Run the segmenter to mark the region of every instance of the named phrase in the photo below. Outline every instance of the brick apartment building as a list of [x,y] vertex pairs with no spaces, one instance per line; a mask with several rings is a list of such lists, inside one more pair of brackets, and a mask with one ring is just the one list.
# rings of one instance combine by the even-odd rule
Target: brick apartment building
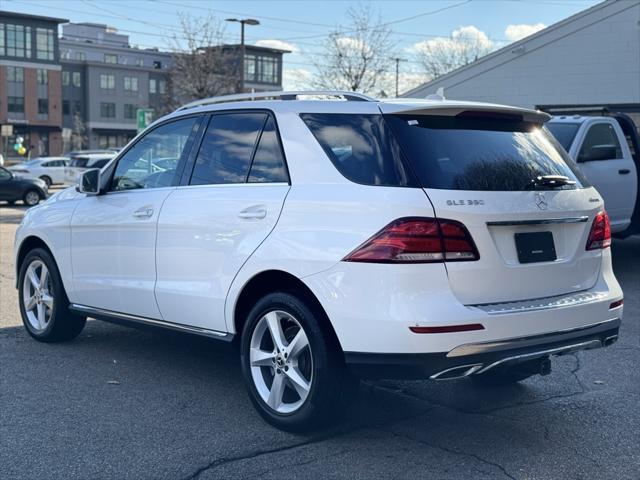
[[25,156],[56,155],[62,154],[62,141],[61,132],[62,122],[61,69],[58,44],[58,24],[69,21],[64,19],[0,11],[0,125],[13,125],[13,137],[2,138],[2,153],[8,152],[8,156],[18,156],[12,147],[16,137],[20,136],[24,138],[23,146],[29,151]]

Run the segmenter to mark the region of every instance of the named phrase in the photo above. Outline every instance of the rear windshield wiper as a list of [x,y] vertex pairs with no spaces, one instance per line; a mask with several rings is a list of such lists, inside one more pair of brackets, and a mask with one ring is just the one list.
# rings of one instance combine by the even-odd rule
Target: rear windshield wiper
[[535,187],[558,188],[565,186],[575,185],[576,182],[574,180],[570,180],[568,177],[560,175],[544,175],[542,176],[538,176],[530,181],[527,189],[535,189]]

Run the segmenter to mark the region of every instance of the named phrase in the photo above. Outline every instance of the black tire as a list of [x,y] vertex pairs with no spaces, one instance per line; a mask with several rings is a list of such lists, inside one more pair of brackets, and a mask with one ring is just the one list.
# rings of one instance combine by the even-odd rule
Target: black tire
[[484,373],[473,375],[469,378],[478,386],[483,387],[495,387],[511,385],[524,380],[536,374],[532,369],[539,365],[539,359],[530,364],[526,363],[507,367],[496,367]]
[[35,189],[31,189],[26,192],[23,196],[23,203],[28,206],[31,207],[36,205],[40,202],[41,198],[41,195],[39,191]]
[[49,187],[52,185],[52,180],[49,176],[45,175],[44,175],[40,177],[39,178],[44,181],[48,188]]
[[[70,340],[78,336],[86,325],[86,317],[75,314],[69,310],[69,302],[55,261],[49,252],[41,248],[36,248],[27,253],[20,267],[18,284],[19,290],[19,305],[23,323],[28,333],[36,340],[47,343],[62,342]],[[53,299],[53,305],[49,312],[49,321],[43,329],[38,329],[32,325],[27,314],[24,298],[25,290],[25,279],[28,268],[34,263],[42,262],[48,270],[49,274],[48,293]]]
[[[269,294],[259,300],[248,314],[242,334],[241,343],[241,364],[243,376],[252,402],[260,414],[268,423],[282,430],[299,432],[312,430],[321,426],[327,426],[340,419],[345,401],[348,382],[354,383],[344,367],[343,356],[330,337],[323,331],[321,313],[317,312],[296,292],[280,292]],[[310,349],[308,353],[310,359],[310,386],[305,400],[294,412],[281,413],[270,407],[260,394],[252,375],[249,352],[253,333],[261,319],[268,313],[276,310],[285,312],[295,318],[306,335]],[[275,380],[275,363],[273,369],[265,367],[271,374]]]

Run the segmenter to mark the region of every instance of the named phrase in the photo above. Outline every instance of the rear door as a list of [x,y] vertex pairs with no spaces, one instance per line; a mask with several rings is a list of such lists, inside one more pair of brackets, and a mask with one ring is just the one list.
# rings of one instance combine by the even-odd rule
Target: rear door
[[212,114],[193,167],[186,171],[181,185],[166,199],[158,221],[156,298],[164,320],[219,331],[226,331],[224,308],[227,293],[234,277],[245,262],[275,226],[289,188],[288,177],[282,150],[273,116],[265,111]]
[[604,198],[606,208],[610,217],[613,231],[622,231],[629,226],[634,209],[637,192],[637,176],[636,167],[626,141],[620,141],[625,136],[615,120],[603,120],[592,124],[587,128],[582,137],[576,139],[576,153],[575,157],[580,167],[590,181]]
[[[596,191],[590,188],[575,166],[553,137],[535,121],[524,121],[522,116],[463,111],[452,115],[430,115],[419,112],[385,116],[399,140],[406,156],[416,172],[433,207],[437,217],[460,221],[468,228],[481,257],[476,261],[450,261],[446,263],[451,288],[459,300],[465,304],[504,302],[539,298],[587,289],[595,285],[601,262],[599,251],[586,251],[585,247],[592,221],[602,205]],[[537,176],[560,175],[575,183],[552,188]]]

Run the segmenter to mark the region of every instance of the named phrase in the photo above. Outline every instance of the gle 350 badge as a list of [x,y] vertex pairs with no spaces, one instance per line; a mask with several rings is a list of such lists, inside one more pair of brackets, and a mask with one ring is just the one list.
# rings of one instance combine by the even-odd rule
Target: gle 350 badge
[[447,206],[476,206],[483,205],[485,204],[484,200],[478,199],[462,199],[460,200],[447,200],[446,202]]

